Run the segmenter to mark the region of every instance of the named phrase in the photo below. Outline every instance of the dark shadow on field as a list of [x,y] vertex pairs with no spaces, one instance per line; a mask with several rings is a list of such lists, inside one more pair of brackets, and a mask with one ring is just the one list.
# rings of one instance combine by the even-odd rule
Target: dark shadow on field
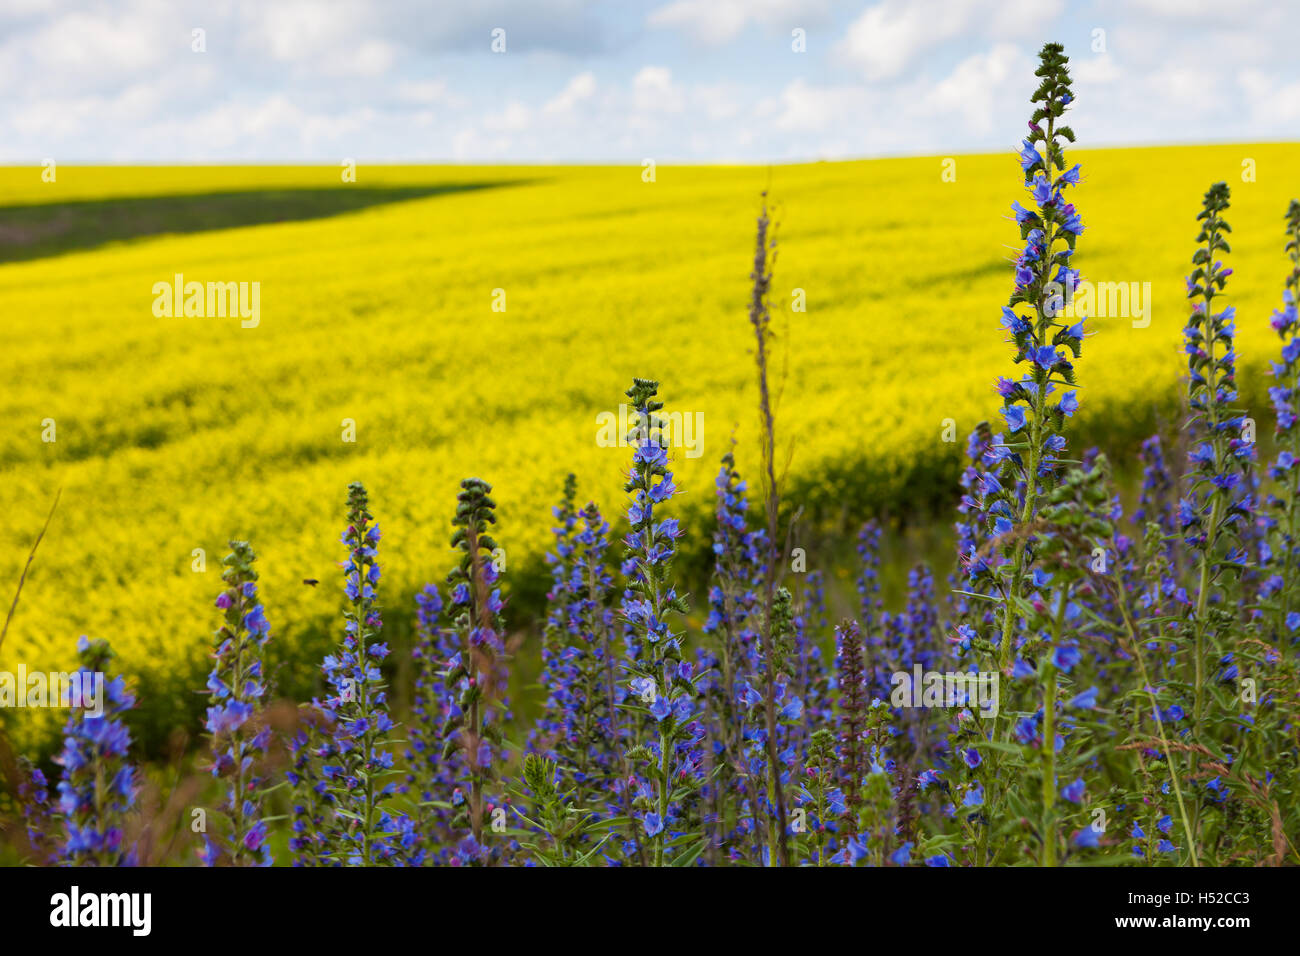
[[185,234],[244,226],[325,218],[389,203],[519,184],[523,179],[396,187],[366,187],[344,184],[333,187],[272,189],[121,198],[0,207],[0,263],[30,260],[98,247],[109,243],[168,234]]

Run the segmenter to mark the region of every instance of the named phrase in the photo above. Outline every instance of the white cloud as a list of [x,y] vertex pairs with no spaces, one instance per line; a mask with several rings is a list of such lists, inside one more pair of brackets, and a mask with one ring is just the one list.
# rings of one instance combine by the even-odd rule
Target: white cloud
[[828,9],[825,0],[675,0],[651,12],[647,20],[650,26],[675,28],[690,38],[707,45],[719,45],[734,39],[752,22],[771,28],[791,29],[821,22]]
[[1023,78],[1032,74],[1033,61],[1012,44],[999,44],[987,53],[974,55],[961,61],[950,74],[925,95],[921,105],[923,112],[949,117],[961,123],[966,130],[975,135],[992,134],[1003,123],[998,107],[1009,106],[1018,91],[1013,86],[1023,86]]
[[[0,5],[0,158],[23,163],[37,158],[190,161],[237,159],[337,161],[338,157],[483,160],[766,160],[996,149],[1015,143],[1027,118],[1033,54],[1043,39],[1061,39],[1071,56],[1078,103],[1071,122],[1084,145],[1294,137],[1300,118],[1300,76],[1294,66],[1294,37],[1300,34],[1300,5],[1254,0],[1225,5],[1219,0],[1077,0],[1065,16],[1063,0],[649,0],[636,4],[602,4],[594,0],[478,0],[427,14],[427,0],[281,0],[9,0]],[[791,56],[787,40],[793,25],[808,29],[809,53]],[[487,45],[494,26],[508,29],[509,54],[494,57]],[[190,29],[206,29],[207,53],[190,51]],[[1105,28],[1108,53],[1091,52],[1091,30]]]
[[872,81],[891,79],[900,75],[918,54],[937,45],[960,31],[962,25],[949,18],[933,18],[918,5],[895,0],[888,0],[866,10],[850,27],[839,49],[848,59],[857,65],[866,79]]
[[1219,106],[1223,101],[1223,94],[1217,89],[1215,84],[1206,82],[1205,71],[1198,65],[1185,61],[1181,64],[1167,66],[1147,75],[1145,82],[1158,97],[1163,106],[1177,110],[1185,116],[1192,110],[1201,111]]
[[1111,84],[1123,77],[1124,72],[1116,63],[1109,53],[1094,54],[1088,53],[1070,63],[1071,74],[1075,82],[1076,90],[1082,90],[1089,86]]
[[917,78],[891,90],[863,84],[814,85],[800,78],[788,83],[776,100],[763,103],[758,112],[769,115],[774,127],[804,147],[799,155],[877,155],[890,152],[919,153],[950,147],[955,129],[974,137],[994,136],[1009,141],[1019,132],[1014,117],[1026,98],[1024,77],[1033,65],[1029,56],[1012,44],[998,44],[986,53],[975,54],[957,63],[948,76],[936,83]]
[[74,12],[61,13],[25,32],[11,32],[0,41],[0,81],[8,91],[39,85],[44,92],[61,91],[105,92],[137,81],[163,64],[169,47],[184,44],[188,50],[189,36],[170,29],[169,25],[138,10],[126,9],[119,14]]
[[1064,6],[1063,0],[884,0],[863,12],[850,26],[836,50],[840,57],[857,67],[866,79],[873,82],[896,79],[915,66],[922,55],[954,39],[1037,35],[1046,23],[1059,16]]
[[585,71],[572,78],[562,91],[546,103],[543,108],[543,112],[552,115],[571,113],[578,105],[592,97],[596,90],[596,82],[594,74],[589,71]]
[[697,104],[707,118],[713,121],[729,120],[737,116],[741,111],[744,95],[741,89],[734,83],[723,83],[695,87],[691,93],[692,101]]
[[426,81],[403,82],[397,83],[394,89],[398,98],[406,102],[430,105],[455,102],[456,98],[451,95],[445,81],[437,80],[424,80]]
[[646,66],[637,73],[633,81],[633,91],[634,103],[637,110],[648,113],[663,112],[680,112],[684,106],[682,93],[673,82],[671,70],[667,68],[654,66]]
[[533,112],[524,104],[518,101],[512,101],[501,111],[485,118],[484,123],[485,128],[497,132],[519,132],[529,128],[533,119]]
[[984,37],[1006,37],[1035,40],[1039,43],[1054,37],[1044,35],[1050,24],[1061,16],[1066,10],[1065,0],[975,0],[967,5],[968,23],[975,24]]
[[707,44],[721,44],[733,38],[745,27],[748,17],[743,0],[678,0],[653,12],[648,19],[650,25],[660,27],[675,27]]
[[1269,0],[1235,0],[1230,8],[1225,6],[1221,0],[1129,0],[1137,11],[1155,16],[1178,20],[1185,23],[1188,19],[1213,19],[1222,23],[1229,14],[1235,19],[1252,16],[1270,5]]
[[466,128],[457,132],[452,139],[452,156],[455,160],[463,162],[473,162],[506,158],[511,155],[512,139],[502,135],[489,136],[474,128]]
[[849,117],[865,113],[872,102],[869,92],[857,85],[817,86],[799,78],[787,85],[779,94],[779,111],[775,118],[775,126],[784,132],[819,132],[831,130],[845,122]]
[[1253,122],[1259,129],[1292,136],[1295,122],[1300,121],[1300,81],[1294,80],[1284,83],[1258,70],[1248,69],[1239,73],[1238,84],[1243,92],[1247,109]]

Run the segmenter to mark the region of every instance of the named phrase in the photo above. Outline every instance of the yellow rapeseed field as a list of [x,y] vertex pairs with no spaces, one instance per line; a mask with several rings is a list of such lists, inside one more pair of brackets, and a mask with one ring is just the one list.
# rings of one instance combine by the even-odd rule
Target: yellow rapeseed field
[[[599,446],[597,415],[615,410],[633,376],[658,378],[669,410],[703,414],[702,455],[675,454],[683,509],[697,515],[712,506],[712,480],[735,425],[742,469],[755,471],[754,376],[745,308],[759,191],[769,189],[780,225],[773,305],[786,381],[778,414],[782,443],[792,443],[790,498],[813,511],[926,501],[949,487],[968,430],[998,407],[991,382],[1012,369],[998,322],[1019,237],[1008,204],[1023,197],[1014,153],[955,157],[955,181],[945,181],[943,157],[765,167],[659,167],[651,184],[633,167],[360,167],[356,185],[342,183],[337,167],[59,168],[56,183],[41,183],[39,168],[0,168],[0,206],[237,191],[443,185],[482,186],[306,221],[152,237],[0,266],[3,395],[0,399],[0,574],[6,601],[57,488],[64,492],[0,656],[0,667],[67,668],[81,633],[111,639],[123,669],[138,676],[154,740],[199,708],[225,540],[243,536],[257,548],[283,688],[304,688],[341,597],[337,568],[347,483],[366,482],[383,532],[384,602],[402,620],[417,586],[445,578],[457,482],[474,474],[494,484],[509,574],[535,567],[566,472],[579,474],[579,495],[617,514],[628,450]],[[1151,283],[1151,324],[1137,329],[1129,318],[1096,319],[1079,371],[1082,405],[1077,427],[1104,446],[1128,447],[1180,391],[1184,291],[1202,193],[1224,179],[1233,187],[1230,299],[1238,308],[1243,396],[1268,428],[1264,373],[1276,347],[1267,323],[1286,271],[1281,224],[1288,199],[1300,193],[1300,152],[1294,144],[1072,152],[1085,173],[1075,197],[1086,225],[1075,263],[1087,280]],[[189,282],[260,282],[260,320],[155,316],[153,287],[179,273]],[[940,440],[945,418],[956,420],[958,443]],[[1242,182],[1243,159],[1253,159],[1257,182]],[[355,442],[344,442],[344,419],[355,423]],[[195,548],[206,553],[206,571],[195,571]],[[48,729],[28,723],[19,741]],[[807,312],[790,311],[799,289]]]

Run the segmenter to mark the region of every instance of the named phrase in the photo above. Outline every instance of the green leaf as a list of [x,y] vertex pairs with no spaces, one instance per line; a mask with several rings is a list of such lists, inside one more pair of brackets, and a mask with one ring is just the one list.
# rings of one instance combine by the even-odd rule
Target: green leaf
[[707,838],[701,838],[686,851],[676,857],[671,861],[670,866],[675,867],[684,867],[689,866],[695,862],[707,844]]
[[1022,748],[1018,745],[1008,743],[1003,741],[989,740],[974,743],[975,747],[980,749],[987,748],[1019,756],[1023,755]]

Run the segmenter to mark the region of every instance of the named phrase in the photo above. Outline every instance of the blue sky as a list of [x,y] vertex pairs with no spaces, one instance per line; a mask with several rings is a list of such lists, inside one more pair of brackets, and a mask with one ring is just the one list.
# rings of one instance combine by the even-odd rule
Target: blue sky
[[[0,8],[0,162],[79,161],[420,161],[760,162],[1010,149],[1020,135],[1037,47],[1047,39],[1063,42],[1072,60],[1078,103],[1072,122],[1085,145],[1300,140],[1300,4],[1261,0],[867,0],[419,0],[206,0],[117,0],[113,2],[6,0]],[[505,30],[505,53],[492,52],[492,31]],[[793,50],[795,30],[803,30],[806,49]],[[202,29],[204,52],[193,50],[195,29]]]

